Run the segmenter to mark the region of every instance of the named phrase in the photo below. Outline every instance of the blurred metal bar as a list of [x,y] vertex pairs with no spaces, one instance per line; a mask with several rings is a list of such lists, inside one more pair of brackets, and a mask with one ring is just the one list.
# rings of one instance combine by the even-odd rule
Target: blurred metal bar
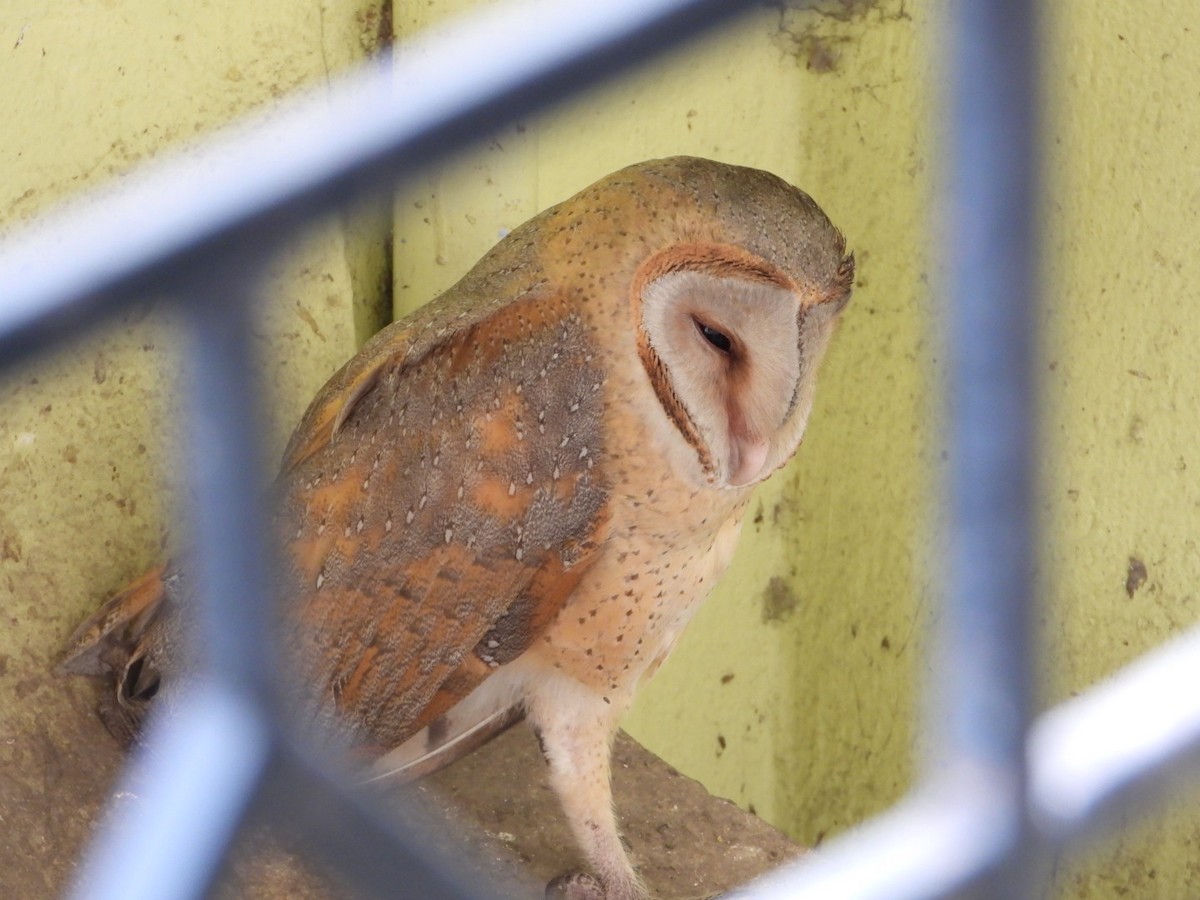
[[1047,838],[1057,844],[1078,840],[1120,821],[1120,814],[1164,799],[1185,780],[1193,789],[1200,778],[1200,693],[1194,687],[1200,683],[1200,628],[1194,630],[1147,654],[1105,682],[1039,717],[1030,738],[1030,801],[1035,824]]
[[994,864],[996,839],[989,816],[996,802],[994,785],[987,781],[964,782],[944,777],[936,783],[924,785],[898,805],[793,864],[782,868],[731,895],[730,900],[917,900],[955,896],[975,883]]
[[391,66],[371,65],[327,89],[273,108],[268,121],[237,128],[167,162],[151,164],[122,179],[118,189],[101,192],[8,238],[0,249],[0,361],[14,361],[87,326],[122,305],[168,291],[182,279],[203,278],[212,262],[258,244],[264,234],[281,240],[315,218],[389,186],[416,167],[444,157],[505,125],[675,46],[752,5],[745,0],[515,0],[450,23],[396,49]]
[[947,136],[950,186],[943,209],[947,272],[946,334],[948,436],[946,601],[939,615],[940,643],[931,729],[937,741],[934,757],[968,759],[1019,777],[1032,705],[1031,607],[1034,596],[1034,315],[1037,286],[1035,157],[1036,116],[1033,0],[961,0],[951,5],[950,129]]
[[256,254],[245,248],[214,263],[203,284],[176,284],[176,296],[181,297],[187,341],[185,458],[189,538],[180,595],[189,601],[180,612],[189,642],[184,670],[193,669],[195,686],[167,685],[157,702],[165,713],[128,778],[136,784],[137,804],[126,804],[89,851],[77,889],[91,900],[158,897],[197,900],[208,895],[225,867],[229,851],[260,794],[263,779],[280,740],[275,707],[275,661],[269,625],[271,588],[269,524],[263,505],[264,478],[259,432],[263,420],[254,350],[255,291],[266,247],[261,240]]
[[272,703],[277,672],[270,622],[272,581],[270,519],[264,507],[265,486],[270,484],[260,432],[265,416],[254,343],[256,295],[262,263],[241,253],[223,260],[202,283],[183,287],[189,296],[182,306],[188,339],[186,459],[187,468],[189,548],[187,587],[188,611],[196,617],[186,630],[195,634],[194,657],[202,676],[240,690],[265,710]]
[[226,857],[254,801],[272,750],[271,726],[253,704],[227,686],[217,688],[202,682],[180,699],[177,714],[155,718],[148,729],[147,742],[123,772],[116,795],[120,803],[110,805],[107,819],[94,837],[75,876],[70,896],[74,900],[199,900],[207,895],[224,867]]
[[333,775],[337,768],[299,745],[283,745],[275,765],[269,770],[263,799],[273,825],[309,860],[321,863],[336,876],[334,884],[354,889],[359,896],[432,900],[439,898],[481,898],[498,896],[503,885],[483,884],[481,872],[471,861],[447,854],[455,852],[431,837],[447,831],[446,822],[427,822],[427,813],[415,804],[406,805],[402,819],[386,813],[376,799],[361,784],[351,785]]
[[994,869],[972,893],[972,897],[1032,897],[1037,869],[1031,858],[1025,796],[1025,739],[1033,711],[1035,563],[1035,442],[1034,341],[1037,294],[1037,108],[1037,18],[1034,0],[958,0],[950,5],[947,38],[950,64],[946,83],[948,190],[942,202],[942,241],[946,262],[945,347],[948,468],[943,487],[946,510],[944,602],[935,619],[936,654],[927,725],[931,740],[926,777],[937,778],[942,768],[975,770],[999,792],[987,816],[996,840]]

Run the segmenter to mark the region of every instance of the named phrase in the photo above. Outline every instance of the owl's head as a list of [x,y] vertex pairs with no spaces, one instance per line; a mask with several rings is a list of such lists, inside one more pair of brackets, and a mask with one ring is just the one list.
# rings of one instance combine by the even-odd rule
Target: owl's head
[[[715,486],[735,488],[757,483],[787,461],[799,446],[812,405],[816,371],[850,295],[855,265],[842,236],[808,196],[768,173],[696,160],[667,160],[666,166],[683,167],[691,198],[702,208],[704,227],[683,226],[685,239],[656,250],[639,265],[629,288],[638,353],[656,395],[672,426],[694,451],[706,479]],[[692,218],[684,213],[675,220],[686,223]]]

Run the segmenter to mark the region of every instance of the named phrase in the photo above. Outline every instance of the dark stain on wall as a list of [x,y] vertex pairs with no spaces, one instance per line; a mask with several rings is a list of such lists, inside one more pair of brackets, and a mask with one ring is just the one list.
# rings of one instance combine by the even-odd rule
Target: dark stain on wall
[[799,604],[799,598],[789,583],[779,576],[773,576],[769,581],[763,593],[762,618],[763,622],[769,624],[777,624],[788,620],[795,612]]
[[1144,585],[1148,577],[1148,571],[1144,562],[1138,558],[1131,556],[1129,560],[1125,583],[1125,590],[1128,597],[1132,599],[1137,591]]

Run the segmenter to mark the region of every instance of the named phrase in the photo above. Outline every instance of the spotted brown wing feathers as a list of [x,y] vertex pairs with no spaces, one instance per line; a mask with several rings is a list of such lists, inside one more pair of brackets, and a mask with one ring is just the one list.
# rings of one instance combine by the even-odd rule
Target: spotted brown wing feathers
[[[500,664],[518,656],[553,618],[594,558],[603,539],[607,490],[594,466],[601,455],[602,373],[593,358],[590,333],[565,296],[547,291],[520,299],[451,335],[421,356],[372,353],[369,366],[348,367],[339,383],[350,387],[319,396],[304,424],[311,433],[295,441],[280,485],[283,502],[279,524],[290,554],[288,601],[301,621],[292,639],[302,670],[319,670],[325,682],[310,711],[331,728],[354,722],[352,741],[387,747],[400,742],[449,708]],[[353,406],[353,414],[332,413],[342,396]],[[337,423],[337,440],[310,440],[324,428],[331,437]]]

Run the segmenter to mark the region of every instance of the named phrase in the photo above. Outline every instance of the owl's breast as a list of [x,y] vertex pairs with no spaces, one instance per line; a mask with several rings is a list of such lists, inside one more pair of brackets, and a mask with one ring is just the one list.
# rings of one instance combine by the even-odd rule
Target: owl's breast
[[619,498],[614,502],[613,517],[603,553],[582,579],[570,599],[532,651],[541,665],[561,670],[592,688],[619,709],[627,706],[639,681],[654,671],[667,656],[697,609],[707,598],[730,562],[740,533],[746,502],[711,504],[701,491],[668,506],[674,515],[662,515],[653,508],[653,498]]

